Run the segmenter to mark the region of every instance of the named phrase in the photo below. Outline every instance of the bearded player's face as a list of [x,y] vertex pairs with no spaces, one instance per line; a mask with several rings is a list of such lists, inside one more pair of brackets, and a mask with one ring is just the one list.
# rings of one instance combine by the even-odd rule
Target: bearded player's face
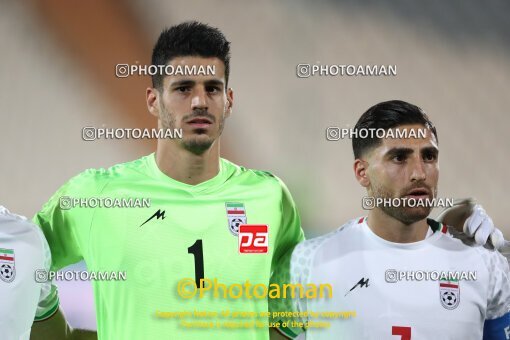
[[[437,186],[439,174],[438,153],[438,147],[436,138],[430,130],[426,129],[426,138],[407,138],[403,139],[387,138],[382,140],[382,144],[370,152],[367,160],[369,164],[367,172],[370,182],[368,189],[369,194],[374,197],[406,199],[402,203],[411,198],[417,200],[433,199],[437,194]],[[381,208],[387,214],[406,224],[410,224],[426,218],[430,213],[432,208],[420,206],[411,206],[403,204],[399,207],[390,206]],[[399,126],[398,130],[425,129],[420,124]]]
[[170,75],[165,77],[163,84],[163,90],[159,97],[159,123],[161,128],[182,129],[183,139],[177,141],[186,149],[196,154],[201,154],[210,148],[220,136],[224,126],[224,122],[230,113],[233,101],[232,89],[226,90],[225,69],[224,63],[219,58],[187,57],[175,57],[169,64],[175,66],[196,66],[198,70],[202,65],[204,70],[213,65],[215,71],[214,74],[188,75]]

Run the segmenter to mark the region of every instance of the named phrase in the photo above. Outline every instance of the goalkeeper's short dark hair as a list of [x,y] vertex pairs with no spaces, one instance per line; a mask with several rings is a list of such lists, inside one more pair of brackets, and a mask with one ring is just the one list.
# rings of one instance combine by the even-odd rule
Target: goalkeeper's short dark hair
[[[426,128],[430,129],[438,141],[437,130],[426,114],[420,107],[401,100],[392,100],[379,103],[371,107],[361,115],[353,130],[368,129],[379,129],[388,130],[399,126],[413,124],[421,124]],[[355,134],[352,140],[352,145],[355,159],[361,158],[365,153],[373,148],[378,146],[382,143],[381,139],[369,133],[367,138],[361,138]]]
[[[226,85],[228,84],[230,55],[230,43],[219,29],[196,21],[189,21],[164,29],[161,33],[153,50],[152,57],[152,65],[167,65],[174,57],[196,56],[208,58],[215,57],[221,60],[225,66],[225,77]],[[161,88],[165,74],[154,74],[152,77],[153,88]]]

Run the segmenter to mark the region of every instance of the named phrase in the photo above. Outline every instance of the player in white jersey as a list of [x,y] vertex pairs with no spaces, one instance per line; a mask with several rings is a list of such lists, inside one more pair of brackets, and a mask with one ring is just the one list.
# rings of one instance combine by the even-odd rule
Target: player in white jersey
[[[289,336],[297,335],[308,324],[306,339],[481,339],[484,335],[489,339],[506,339],[508,323],[508,306],[509,296],[508,265],[505,259],[480,247],[470,247],[446,234],[446,227],[429,219],[429,236],[421,241],[409,243],[394,243],[377,236],[368,226],[364,217],[347,223],[335,232],[298,244],[292,255],[290,275],[290,282],[305,287],[310,283],[332,285],[333,299],[294,299],[294,305],[272,308],[272,312],[277,310],[321,313],[338,312],[351,312],[342,315],[340,319],[315,318],[308,316],[293,319],[277,318],[281,322],[290,320],[290,327],[281,330]],[[447,274],[456,275],[475,280],[448,281]],[[496,330],[495,337],[489,337],[484,333],[484,320],[486,324],[485,332]],[[328,328],[318,323],[323,321],[331,322]],[[431,280],[443,274],[445,280]],[[292,324],[293,320],[301,321],[303,325],[296,323]]]
[[[420,108],[401,101],[391,101],[375,105],[364,113],[356,125],[356,129],[367,128],[397,129],[407,131],[426,128],[425,138],[387,138],[363,140],[354,138],[353,145],[355,156],[354,170],[358,182],[367,189],[369,197],[387,199],[371,209],[367,217],[352,220],[332,233],[300,243],[275,272],[271,282],[281,285],[289,282],[288,297],[294,289],[295,298],[269,300],[272,321],[282,334],[292,338],[305,331],[307,339],[375,339],[379,340],[458,339],[510,340],[510,272],[508,262],[499,252],[464,242],[451,236],[446,225],[427,218],[431,210],[430,206],[419,206],[412,202],[425,202],[437,196],[437,184],[439,176],[437,134],[435,128]],[[300,295],[299,284],[307,291],[311,284],[323,288],[323,297]],[[483,212],[465,222],[483,217]]]
[[46,240],[40,228],[24,217],[11,213],[4,207],[0,205],[0,339],[13,340],[29,340],[31,328],[33,321],[42,321],[53,315],[58,308],[58,301],[52,306],[45,306],[44,301],[50,301],[49,297],[56,293],[50,282],[36,282],[36,271],[41,271],[42,276],[49,270],[51,262],[51,254]]

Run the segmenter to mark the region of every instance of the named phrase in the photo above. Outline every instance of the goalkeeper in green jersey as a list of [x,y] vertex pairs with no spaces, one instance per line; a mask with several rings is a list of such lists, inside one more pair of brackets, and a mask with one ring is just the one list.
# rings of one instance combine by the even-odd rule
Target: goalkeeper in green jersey
[[[53,271],[84,259],[89,272],[125,272],[126,280],[93,280],[97,324],[97,338],[104,340],[157,339],[268,339],[267,316],[263,327],[237,327],[233,319],[192,315],[186,318],[171,318],[172,313],[201,312],[247,312],[266,313],[269,308],[263,287],[268,285],[272,268],[281,256],[304,238],[298,214],[291,196],[282,181],[270,173],[247,169],[220,158],[220,138],[226,119],[231,115],[234,99],[233,89],[228,88],[229,66],[229,43],[218,29],[196,22],[187,22],[162,31],[153,51],[152,65],[172,65],[173,69],[196,70],[198,74],[153,75],[153,86],[146,91],[147,109],[157,118],[159,129],[182,129],[182,139],[158,139],[156,152],[135,161],[116,165],[108,169],[89,169],[73,178],[60,188],[33,219],[42,229],[51,249]],[[72,330],[59,312],[50,319],[33,325],[33,338],[60,339],[64,330],[67,338],[96,338],[96,332]],[[130,201],[136,203],[131,207],[104,207],[100,202]],[[178,294],[191,294],[198,286],[204,289],[204,296],[183,297]],[[241,298],[237,298],[237,288],[258,285],[258,290],[248,289]],[[44,306],[54,309],[58,301],[54,294],[54,301],[44,301]],[[135,204],[145,199],[150,200],[150,204]],[[215,74],[205,74],[199,70],[212,70]]]

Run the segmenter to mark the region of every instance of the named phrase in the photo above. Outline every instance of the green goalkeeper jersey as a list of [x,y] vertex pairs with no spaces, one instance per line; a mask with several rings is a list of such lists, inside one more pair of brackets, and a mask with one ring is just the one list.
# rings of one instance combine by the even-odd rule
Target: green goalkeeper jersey
[[[85,259],[89,273],[108,274],[93,280],[98,336],[100,340],[159,339],[268,339],[268,328],[253,323],[254,319],[234,318],[234,312],[268,312],[267,298],[260,298],[263,287],[256,297],[239,296],[239,285],[268,285],[272,270],[285,252],[304,239],[295,205],[285,185],[276,177],[266,172],[246,169],[221,158],[219,173],[213,178],[197,185],[188,185],[170,178],[159,170],[155,160],[155,154],[134,161],[114,166],[108,169],[90,169],[71,179],[45,204],[34,220],[42,229],[51,249],[53,271]],[[204,289],[216,281],[219,288],[215,297],[212,290],[204,291],[204,295],[184,298],[178,294],[179,281],[188,277],[185,292],[192,292],[201,278],[207,279],[203,284]],[[58,300],[53,294],[54,303],[45,301],[46,308],[54,308]],[[219,313],[205,316],[200,312]]]

